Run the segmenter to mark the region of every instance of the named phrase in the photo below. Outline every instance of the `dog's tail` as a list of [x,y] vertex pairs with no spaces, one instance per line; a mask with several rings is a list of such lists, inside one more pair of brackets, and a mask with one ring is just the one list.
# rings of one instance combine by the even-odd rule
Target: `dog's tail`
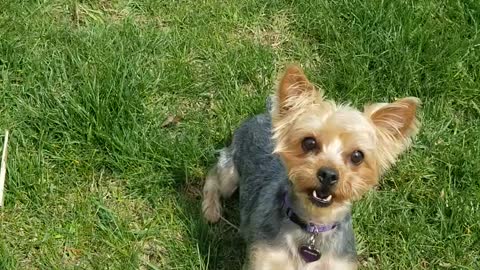
[[238,174],[233,161],[233,150],[231,148],[225,148],[220,151],[220,156],[215,166],[211,168],[207,176],[203,190],[203,195],[202,210],[205,218],[210,222],[215,223],[220,219],[222,206],[221,205],[220,197],[227,198],[231,196],[238,186]]
[[266,111],[269,113],[271,113],[273,108],[275,105],[276,101],[276,97],[273,95],[269,95],[266,99]]

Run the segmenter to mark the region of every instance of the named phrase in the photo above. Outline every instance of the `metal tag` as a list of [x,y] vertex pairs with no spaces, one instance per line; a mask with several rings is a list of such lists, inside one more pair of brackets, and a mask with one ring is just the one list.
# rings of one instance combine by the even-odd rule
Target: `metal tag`
[[309,246],[303,245],[299,247],[299,252],[301,256],[305,262],[310,263],[319,260],[321,256],[320,252],[315,249],[315,248]]

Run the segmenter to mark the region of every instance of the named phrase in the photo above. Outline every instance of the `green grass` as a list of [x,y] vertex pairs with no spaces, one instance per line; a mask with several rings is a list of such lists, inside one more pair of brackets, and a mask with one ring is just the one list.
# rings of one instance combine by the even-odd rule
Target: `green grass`
[[[388,101],[412,94],[423,100],[422,129],[413,148],[383,180],[377,191],[370,193],[354,207],[354,221],[360,259],[364,269],[480,269],[480,2],[474,0],[458,1],[339,1],[317,0],[295,1],[161,1],[153,0],[133,1],[53,0],[49,1],[0,1],[0,129],[11,129],[5,208],[0,209],[0,269],[239,269],[244,257],[243,244],[233,229],[224,223],[210,227],[202,221],[199,208],[201,185],[208,167],[215,160],[215,149],[222,147],[242,120],[263,110],[265,97],[272,91],[277,72],[288,62],[301,62],[312,81],[325,88],[329,97],[359,106],[371,101]],[[237,211],[235,205],[226,212],[227,219],[238,223]],[[174,117],[180,121],[164,122]]]

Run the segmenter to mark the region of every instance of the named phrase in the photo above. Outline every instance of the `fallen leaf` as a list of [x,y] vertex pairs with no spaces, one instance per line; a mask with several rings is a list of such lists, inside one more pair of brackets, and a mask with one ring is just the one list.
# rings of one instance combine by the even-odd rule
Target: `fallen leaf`
[[170,115],[165,120],[161,125],[161,127],[166,127],[173,126],[177,124],[178,124],[181,119],[180,117],[175,115],[176,116]]

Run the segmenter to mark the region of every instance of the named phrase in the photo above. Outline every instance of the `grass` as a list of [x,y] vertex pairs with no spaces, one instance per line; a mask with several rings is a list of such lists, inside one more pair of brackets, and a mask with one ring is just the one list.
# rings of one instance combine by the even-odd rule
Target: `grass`
[[[312,80],[325,88],[329,97],[359,106],[370,101],[388,101],[412,94],[423,100],[422,129],[413,148],[383,180],[377,191],[370,193],[354,207],[354,222],[362,269],[480,269],[480,36],[480,2],[474,0],[458,1],[351,1],[307,0],[299,2],[285,1],[194,1],[54,0],[49,1],[1,1],[0,9],[0,129],[11,129],[5,208],[0,210],[0,269],[239,269],[243,258],[243,243],[233,229],[224,223],[210,227],[202,221],[199,208],[201,184],[209,165],[214,161],[215,151],[227,142],[233,131],[243,119],[263,110],[265,97],[272,91],[277,72],[289,61],[301,63]],[[236,207],[230,207],[225,216],[234,223],[238,222]]]

